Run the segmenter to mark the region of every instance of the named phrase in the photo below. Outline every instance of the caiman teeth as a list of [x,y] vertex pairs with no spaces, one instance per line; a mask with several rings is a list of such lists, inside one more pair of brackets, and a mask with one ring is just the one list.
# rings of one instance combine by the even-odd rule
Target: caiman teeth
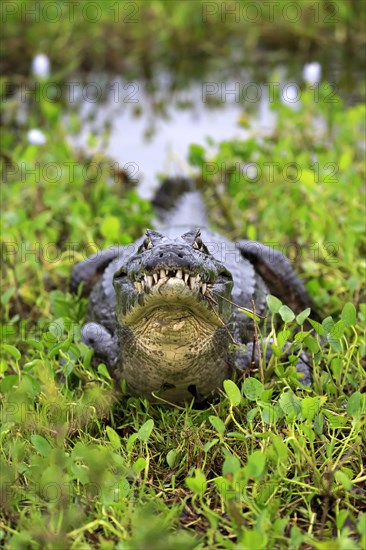
[[134,282],[134,286],[139,293],[148,292],[154,288],[158,289],[170,279],[174,279],[175,278],[182,281],[191,290],[199,290],[204,295],[206,294],[208,286],[212,286],[212,284],[202,282],[201,275],[199,274],[194,275],[187,272],[180,268],[174,269],[161,269],[156,272],[150,274],[144,273],[141,276],[140,280]]
[[142,284],[138,282],[135,282],[134,285],[138,292],[141,293],[142,291]]

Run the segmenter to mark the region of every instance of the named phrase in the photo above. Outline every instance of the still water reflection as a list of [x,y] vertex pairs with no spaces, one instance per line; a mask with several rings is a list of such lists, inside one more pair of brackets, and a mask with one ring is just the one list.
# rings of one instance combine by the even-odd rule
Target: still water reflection
[[[87,92],[80,95],[76,110],[82,121],[79,133],[70,136],[72,143],[92,152],[100,151],[114,159],[120,167],[125,167],[131,175],[139,180],[139,193],[149,199],[158,183],[158,175],[190,174],[191,168],[187,161],[189,145],[195,143],[209,148],[217,142],[236,137],[243,139],[252,134],[258,139],[271,133],[276,125],[276,114],[273,108],[273,96],[279,93],[282,102],[287,104],[290,109],[298,109],[305,80],[313,87],[315,102],[319,81],[322,77],[322,66],[314,61],[311,65],[298,64],[295,70],[290,71],[281,64],[268,69],[268,79],[254,77],[255,72],[244,70],[206,75],[204,81],[193,80],[187,83],[184,89],[174,90],[173,76],[163,72],[155,77],[154,83],[138,80],[130,81],[119,78],[112,78],[101,75],[90,76],[83,87]],[[345,90],[340,90],[339,81],[343,71],[330,70],[328,65],[325,72],[327,79],[352,102],[357,101]],[[66,119],[70,124],[70,115]]]

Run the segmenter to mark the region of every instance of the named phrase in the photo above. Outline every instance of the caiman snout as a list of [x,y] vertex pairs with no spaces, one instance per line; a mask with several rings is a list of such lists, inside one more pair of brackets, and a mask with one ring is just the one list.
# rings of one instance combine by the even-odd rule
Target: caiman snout
[[144,271],[155,271],[159,269],[180,268],[193,273],[197,271],[197,259],[192,252],[191,247],[184,245],[179,245],[175,244],[167,244],[154,247],[154,252],[147,258],[143,260],[144,267]]

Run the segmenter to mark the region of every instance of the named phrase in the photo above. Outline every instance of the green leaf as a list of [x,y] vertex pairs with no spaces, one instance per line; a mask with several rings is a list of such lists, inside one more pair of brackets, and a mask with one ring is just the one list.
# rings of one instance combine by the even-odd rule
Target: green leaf
[[330,346],[330,347],[333,352],[340,353],[342,352],[342,348],[341,343],[340,341],[333,338],[332,337],[329,333],[327,336],[327,341],[329,342]]
[[286,416],[293,420],[301,413],[301,403],[298,397],[291,391],[288,391],[280,395],[279,404],[282,410]]
[[356,314],[356,309],[353,303],[349,302],[344,305],[341,315],[341,319],[343,319],[348,327],[353,326],[356,324],[356,319],[357,321]]
[[24,341],[26,342],[25,343],[39,351],[43,351],[44,347],[44,346],[40,341],[32,339],[28,339]]
[[282,351],[288,340],[290,333],[291,332],[287,329],[285,328],[277,333],[277,346],[279,349],[282,356]]
[[246,441],[248,438],[248,436],[247,436],[242,433],[234,431],[235,432],[229,432],[227,433],[227,437],[228,437],[236,439],[243,441]]
[[364,536],[366,536],[366,512],[363,512],[361,515],[360,513],[357,524],[357,529],[360,534]]
[[105,364],[103,363],[102,363],[98,365],[97,371],[100,375],[104,377],[104,378],[111,379],[111,377]]
[[330,334],[331,331],[335,323],[332,317],[330,316],[323,320],[322,325],[326,334]]
[[281,416],[281,410],[278,406],[274,407],[274,406],[268,403],[263,403],[259,402],[258,404],[260,405],[261,409],[262,418],[265,423],[270,424],[276,423],[277,421]]
[[307,319],[311,312],[311,308],[306,308],[306,309],[296,316],[296,321],[299,325],[303,325],[304,321]]
[[82,467],[74,462],[70,467],[70,471],[71,471],[75,479],[77,479],[82,485],[86,484],[90,482],[89,471],[88,469]]
[[345,328],[346,328],[346,323],[347,322],[342,319],[335,324],[334,325],[331,330],[330,333],[332,339],[338,340],[343,336]]
[[320,436],[322,435],[324,426],[324,415],[321,413],[320,413],[316,415],[314,419],[314,429],[317,435]]
[[346,410],[349,415],[353,417],[356,417],[361,415],[362,411],[362,394],[358,391],[352,394],[349,399],[347,403]]
[[310,352],[314,354],[318,352],[320,349],[319,343],[318,342],[313,336],[309,335],[305,337],[304,342],[304,343],[310,351]]
[[21,353],[20,352],[15,346],[8,344],[3,344],[3,349],[7,351],[12,357],[18,361],[21,357]]
[[347,474],[342,471],[339,470],[335,472],[335,478],[346,490],[350,490],[352,488],[353,484],[351,480],[347,475]]
[[339,377],[341,375],[344,365],[344,361],[343,359],[338,357],[334,357],[331,362],[331,367],[333,374],[335,377]]
[[252,530],[244,528],[243,530],[243,534],[238,547],[248,550],[250,549],[261,550],[268,548],[268,537],[266,533],[262,533],[255,529]]
[[52,449],[51,445],[50,444],[43,436],[37,435],[32,435],[31,437],[31,441],[34,446],[39,453],[43,456],[47,457],[50,453]]
[[309,323],[312,325],[318,335],[323,336],[325,332],[324,329],[323,325],[319,323],[318,322],[311,319],[309,319]]
[[137,436],[140,441],[147,442],[151,434],[152,430],[154,426],[154,422],[151,418],[145,422],[137,432]]
[[174,468],[175,465],[178,457],[178,453],[177,450],[173,449],[171,449],[167,454],[166,458],[167,464],[168,464],[170,468]]
[[240,403],[242,399],[241,393],[237,385],[231,380],[225,380],[223,384],[224,385],[224,389],[226,394],[229,399],[231,406],[238,406]]
[[219,439],[217,438],[215,438],[205,444],[203,447],[204,452],[206,453],[214,446],[219,442]]
[[138,433],[134,433],[130,435],[127,440],[126,447],[127,451],[131,451],[135,442],[138,438]]
[[291,309],[288,306],[284,305],[279,309],[279,313],[283,321],[287,323],[292,321],[295,319],[295,315]]
[[296,332],[295,339],[294,337],[295,342],[299,342],[300,343],[304,341],[306,337],[310,335],[310,332],[308,331],[301,331],[297,333]]
[[305,536],[302,532],[297,526],[292,526],[294,527],[291,527],[290,535],[291,547],[296,548],[300,548],[305,537]]
[[267,295],[266,300],[268,306],[270,311],[273,313],[278,313],[283,304],[282,303],[279,299],[272,295]]
[[132,466],[133,470],[137,473],[139,473],[143,471],[145,469],[146,465],[146,459],[143,457],[139,457],[134,463]]
[[1,303],[4,305],[6,305],[9,301],[13,295],[16,291],[16,288],[14,287],[10,287],[9,289],[4,292],[1,296]]
[[252,377],[248,377],[250,378],[246,378],[243,384],[243,390],[245,397],[251,401],[254,401],[260,398],[264,390],[264,387],[262,383],[258,380]]
[[332,414],[329,412],[325,410],[324,413],[327,419],[328,425],[329,423],[330,428],[335,429],[339,429],[344,427],[349,421],[346,417],[339,415]]
[[219,433],[224,434],[225,432],[225,425],[224,423],[219,417],[211,415],[210,417],[209,415],[209,420],[211,424]]
[[273,393],[273,388],[268,388],[270,389],[265,390],[261,393],[260,398],[262,402],[269,403],[271,400]]
[[62,317],[57,319],[56,319],[51,322],[48,329],[51,334],[57,339],[61,338],[65,331],[65,322],[63,318]]
[[277,454],[281,462],[287,462],[288,458],[288,449],[286,445],[283,441],[277,434],[271,433],[270,436]]
[[349,514],[348,510],[340,510],[338,514],[336,516],[336,525],[338,529],[342,529],[343,525]]
[[240,467],[241,467],[239,459],[236,456],[232,455],[227,455],[224,461],[222,472],[225,477],[229,474],[235,475],[236,473],[240,471]]
[[304,418],[308,420],[313,420],[315,416],[319,411],[319,409],[320,403],[318,398],[316,397],[305,397],[301,402],[301,412]]
[[121,230],[120,221],[116,216],[106,216],[103,221],[101,225],[100,230],[102,235],[107,238],[111,241],[115,241],[119,238]]
[[273,524],[273,529],[274,533],[278,534],[282,536],[283,536],[285,530],[289,523],[289,518],[287,517],[283,517],[285,518],[277,518]]
[[121,447],[121,443],[119,435],[116,433],[114,429],[113,430],[110,426],[106,426],[106,431],[108,438],[112,444],[113,448],[117,450],[118,449]]
[[202,166],[204,161],[205,149],[200,145],[194,144],[190,144],[189,149],[188,160],[191,165],[200,167]]
[[254,407],[254,408],[248,411],[246,418],[248,422],[252,422],[255,418],[260,410],[258,407]]
[[202,495],[205,491],[207,487],[207,483],[205,475],[200,469],[196,469],[195,472],[195,477],[187,477],[185,481],[188,488],[193,492],[197,494],[201,494]]
[[259,478],[264,470],[266,461],[264,454],[260,451],[254,451],[248,458],[248,462],[246,467],[246,471],[249,477]]
[[244,314],[251,318],[252,319],[256,319],[259,323],[261,319],[261,316],[257,314],[254,314],[254,312],[246,308],[241,307],[237,310]]

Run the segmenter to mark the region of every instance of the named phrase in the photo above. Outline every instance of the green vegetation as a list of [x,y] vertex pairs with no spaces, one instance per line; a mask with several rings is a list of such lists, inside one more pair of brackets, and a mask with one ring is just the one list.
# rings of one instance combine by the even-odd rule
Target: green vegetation
[[[335,0],[331,2],[300,0],[257,3],[257,10],[251,0],[237,0],[233,2],[194,0],[176,2],[171,0],[98,0],[91,3],[86,0],[73,0],[59,3],[59,8],[34,0],[4,0],[1,7],[4,14],[2,72],[9,74],[27,74],[34,55],[40,51],[48,52],[58,75],[67,76],[77,69],[87,71],[113,71],[132,77],[136,75],[153,78],[159,66],[175,71],[179,68],[179,75],[192,76],[193,70],[200,79],[212,64],[223,58],[226,62],[231,49],[250,52],[258,46],[274,51],[289,49],[309,56],[317,50],[321,56],[324,49],[337,50],[341,56],[347,49],[351,56],[360,56],[364,40],[365,12],[363,2],[348,0]],[[261,52],[257,51],[253,63]],[[196,57],[197,63],[191,62]]]
[[[363,146],[365,106],[346,107],[325,83],[314,101],[314,89],[303,89],[297,111],[274,96],[272,107],[279,117],[275,134],[225,142],[210,140],[206,148],[192,144],[188,156],[217,228],[235,238],[243,235],[273,244],[291,256],[324,320],[309,331],[302,326],[309,312],[296,317],[272,297],[267,330],[275,339],[272,361],[239,380],[227,382],[212,406],[197,411],[192,405],[170,408],[150,405],[146,400],[129,397],[122,388],[116,388],[103,365],[92,368],[90,350],[80,342],[80,330],[87,300],[67,292],[71,265],[98,249],[133,240],[152,222],[153,214],[150,204],[139,197],[132,184],[111,170],[109,160],[99,155],[84,157],[67,144],[62,104],[45,100],[29,106],[28,128],[41,128],[47,140],[43,145],[30,145],[23,130],[11,120],[3,133],[2,294],[0,389],[2,405],[0,435],[0,542],[8,549],[173,549],[315,548],[319,550],[351,550],[366,547],[365,440],[365,309],[362,285],[364,278]],[[313,387],[300,388],[293,363],[280,361],[279,350],[286,339],[293,343],[294,354],[300,347],[307,353],[313,368]],[[66,42],[54,52],[69,71]],[[169,2],[145,2],[153,9],[169,13]],[[241,125],[255,127],[252,117],[242,118]],[[34,44],[34,27],[24,39]],[[181,2],[176,18],[185,11]],[[5,109],[15,107],[10,100]]]
[[[299,389],[293,365],[281,363],[276,355],[261,373],[253,372],[243,381],[227,382],[222,396],[205,410],[151,406],[145,401],[117,394],[103,364],[93,371],[90,352],[80,341],[80,329],[86,302],[67,293],[70,266],[85,254],[87,242],[102,246],[135,238],[151,220],[151,209],[132,189],[122,192],[118,184],[106,185],[110,174],[99,157],[83,163],[67,145],[60,118],[62,108],[41,102],[31,124],[41,121],[48,143],[37,147],[22,140],[14,149],[5,167],[8,177],[2,192],[6,210],[3,220],[5,283],[1,300],[4,310],[0,391],[3,399],[1,438],[2,512],[0,535],[9,548],[95,547],[115,548],[260,548],[313,546],[324,550],[333,538],[332,548],[351,549],[365,541],[364,472],[365,373],[360,362],[366,353],[361,330],[366,312],[359,299],[362,278],[361,245],[363,218],[361,202],[362,153],[360,145],[364,107],[344,108],[339,102],[325,121],[324,135],[316,137],[303,111],[275,104],[279,116],[278,131],[271,137],[219,143],[211,156],[202,148],[192,145],[190,155],[193,166],[200,166],[206,195],[215,194],[219,216],[234,235],[247,234],[252,238],[302,247],[297,263],[308,282],[309,290],[326,319],[312,331],[302,331],[293,338],[295,348],[301,344],[313,361],[314,387]],[[281,315],[287,324],[280,330],[270,327],[277,341],[275,353],[297,324],[304,323],[274,300],[269,303],[274,316]],[[272,182],[266,175],[254,184],[239,167],[254,160],[262,168],[270,160],[276,163]],[[300,181],[290,166],[284,179],[283,160],[301,165]],[[308,116],[322,115],[329,107],[320,101]],[[66,161],[76,163],[72,179],[64,168]],[[31,173],[37,162],[52,167]],[[319,167],[319,182],[312,167],[316,161]],[[319,346],[320,337],[328,342]]]
[[202,146],[192,145],[190,151],[190,162],[199,169],[198,178],[202,192],[206,193],[213,219],[221,230],[229,231],[234,239],[243,235],[268,243],[290,256],[299,270],[305,270],[309,290],[321,311],[339,312],[347,299],[359,304],[365,296],[361,296],[365,266],[363,258],[365,246],[364,169],[364,156],[365,106],[360,104],[347,109],[328,84],[322,84],[314,89],[311,85],[299,92],[300,100],[294,104],[284,103],[279,99],[280,91],[274,97],[270,107],[279,115],[276,130],[268,137],[261,135],[256,120],[241,119],[242,125],[253,128],[249,139],[215,143],[210,138],[207,150]]

